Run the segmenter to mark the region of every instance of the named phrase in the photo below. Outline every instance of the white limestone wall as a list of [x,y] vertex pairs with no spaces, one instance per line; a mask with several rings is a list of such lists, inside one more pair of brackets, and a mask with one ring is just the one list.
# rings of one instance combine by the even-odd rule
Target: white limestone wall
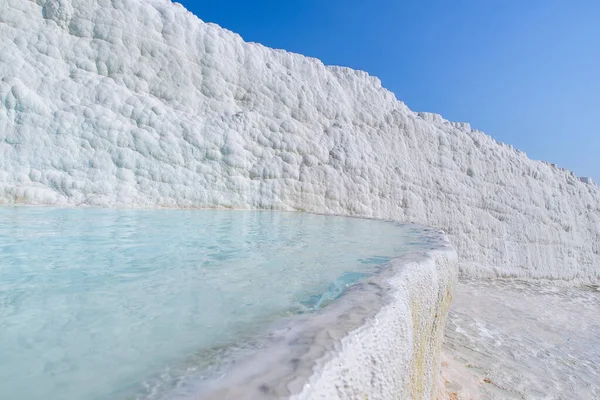
[[503,276],[563,279],[579,283],[600,282],[600,191],[595,184],[582,182],[570,172],[528,159],[526,155],[462,124],[447,122],[437,115],[412,112],[369,74],[340,67],[327,67],[317,60],[245,42],[236,34],[202,22],[179,5],[163,0],[3,0],[0,4],[0,201],[6,203],[130,206],[273,208],[353,215],[409,221],[445,229],[458,252],[462,274],[470,276]]

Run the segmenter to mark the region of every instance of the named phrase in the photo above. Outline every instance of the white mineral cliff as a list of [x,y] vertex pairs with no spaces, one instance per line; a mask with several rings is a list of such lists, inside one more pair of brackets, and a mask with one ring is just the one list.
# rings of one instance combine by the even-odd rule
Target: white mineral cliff
[[597,185],[583,182],[568,171],[528,159],[526,155],[462,124],[447,122],[438,115],[412,112],[390,92],[382,88],[379,80],[361,71],[327,66],[315,59],[244,42],[238,35],[201,21],[178,4],[163,0],[2,0],[0,8],[0,202],[8,203],[125,206],[141,206],[270,208],[344,214],[409,221],[445,229],[458,252],[462,275],[561,279],[581,283],[600,282],[600,192]]

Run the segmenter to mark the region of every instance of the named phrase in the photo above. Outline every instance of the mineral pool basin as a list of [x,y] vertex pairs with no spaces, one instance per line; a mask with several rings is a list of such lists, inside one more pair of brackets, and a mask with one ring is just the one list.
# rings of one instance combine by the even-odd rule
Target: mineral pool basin
[[389,260],[426,245],[420,228],[389,222],[302,213],[219,210],[136,210],[35,207],[0,207],[0,398],[25,400],[44,399],[136,399],[159,398],[190,370],[197,371],[222,361],[223,349],[239,346],[264,332],[271,323],[298,314],[312,313],[328,304],[356,282],[385,268]]

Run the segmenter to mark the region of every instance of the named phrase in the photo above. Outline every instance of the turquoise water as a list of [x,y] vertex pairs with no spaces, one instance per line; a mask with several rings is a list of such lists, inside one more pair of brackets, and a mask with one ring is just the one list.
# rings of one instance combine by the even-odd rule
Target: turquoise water
[[258,334],[276,320],[299,313],[312,312],[339,296],[349,285],[374,272],[389,260],[420,244],[419,233],[412,228],[379,221],[296,213],[190,210],[127,210],[2,207],[0,211],[0,399],[110,399],[151,398],[192,360],[198,369],[219,361],[212,349],[224,348]]

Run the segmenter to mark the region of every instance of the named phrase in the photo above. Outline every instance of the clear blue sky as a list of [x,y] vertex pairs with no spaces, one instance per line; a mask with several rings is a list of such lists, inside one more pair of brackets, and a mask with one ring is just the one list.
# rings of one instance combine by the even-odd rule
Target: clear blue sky
[[472,126],[524,151],[532,158],[549,161],[570,169],[580,176],[591,176],[600,182],[600,0],[447,0],[443,1],[361,0],[271,0],[258,1],[209,0],[181,0],[182,4],[204,21],[216,23],[239,34],[246,40],[319,58],[326,64],[342,65],[364,70],[380,78],[385,86],[413,110],[435,112],[450,120],[471,122]]

